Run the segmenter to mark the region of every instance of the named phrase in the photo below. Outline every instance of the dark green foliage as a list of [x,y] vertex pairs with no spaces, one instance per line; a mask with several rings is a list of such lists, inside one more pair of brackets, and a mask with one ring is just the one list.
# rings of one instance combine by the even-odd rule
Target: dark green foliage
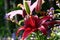
[[42,10],[46,12],[50,7],[54,7],[55,10],[60,8],[56,5],[56,0],[52,1],[45,0],[45,3],[42,4]]
[[[11,5],[8,3],[8,8],[5,10],[4,0],[0,0],[0,36],[8,36],[9,35],[11,36],[11,33],[17,31],[15,30],[16,29],[16,24],[15,23],[13,23],[11,21],[8,21],[8,24],[6,23],[6,19],[5,19],[5,11],[9,12],[13,10],[17,10],[22,8],[19,7],[17,8],[16,6],[15,8],[9,7]],[[7,27],[6,24],[9,26]],[[8,1],[7,1],[8,2]],[[18,27],[18,26],[17,27]]]
[[0,0],[0,36],[3,36],[4,34],[5,27],[3,26],[5,26],[4,23],[4,13],[5,15],[4,10],[4,1],[2,0]]
[[[39,31],[32,33],[27,39],[27,40],[31,40],[31,38],[35,38],[35,40],[47,40],[47,36],[43,35],[42,34],[40,31]],[[33,35],[35,36],[32,36]]]

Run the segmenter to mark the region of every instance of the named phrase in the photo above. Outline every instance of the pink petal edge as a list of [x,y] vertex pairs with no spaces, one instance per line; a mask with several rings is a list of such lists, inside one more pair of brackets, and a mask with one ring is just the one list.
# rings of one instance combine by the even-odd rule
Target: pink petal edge
[[33,3],[30,7],[30,11],[32,12],[37,5],[38,1],[39,0],[35,0],[37,1]]
[[17,14],[23,15],[23,10],[14,10],[16,11],[12,11],[5,15],[8,17],[6,18],[10,17],[10,19],[13,19],[13,15],[14,16]]

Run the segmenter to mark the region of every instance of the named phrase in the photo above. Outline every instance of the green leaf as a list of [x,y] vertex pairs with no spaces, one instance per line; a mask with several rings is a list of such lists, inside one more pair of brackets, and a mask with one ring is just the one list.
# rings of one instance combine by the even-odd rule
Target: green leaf
[[19,22],[20,26],[23,21],[24,23],[24,20],[20,20]]
[[30,14],[30,10],[29,6],[27,2],[24,2],[24,6],[27,14]]
[[54,10],[60,12],[60,9],[56,9],[58,10]]
[[58,35],[56,36],[60,37],[60,32],[59,32],[55,34]]

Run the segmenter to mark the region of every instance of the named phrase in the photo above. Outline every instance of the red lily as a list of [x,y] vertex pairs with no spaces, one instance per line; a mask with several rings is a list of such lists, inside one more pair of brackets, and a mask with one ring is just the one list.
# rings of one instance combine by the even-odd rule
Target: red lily
[[40,22],[41,19],[37,17],[33,16],[29,16],[24,22],[24,26],[19,28],[17,31],[16,35],[18,36],[18,35],[21,30],[24,30],[24,32],[22,36],[22,38],[23,40],[29,35],[33,32],[37,31],[37,30],[41,31],[45,36],[47,33],[47,32],[46,28],[42,25],[41,24],[41,20]]
[[29,35],[33,32],[37,31],[37,30],[41,31],[44,35],[46,35],[48,30],[49,30],[48,27],[49,25],[53,26],[55,24],[60,24],[60,22],[56,21],[47,21],[53,18],[50,18],[52,17],[46,16],[41,19],[37,17],[33,16],[27,16],[29,17],[25,19],[27,20],[24,21],[24,26],[19,28],[17,31],[16,35],[18,36],[19,32],[22,30],[24,30],[24,32],[22,36],[22,38],[23,40]]

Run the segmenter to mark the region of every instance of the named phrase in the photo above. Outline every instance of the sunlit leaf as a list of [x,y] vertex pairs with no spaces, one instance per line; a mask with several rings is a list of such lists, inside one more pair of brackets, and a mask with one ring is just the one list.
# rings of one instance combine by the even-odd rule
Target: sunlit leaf
[[20,20],[19,23],[20,26],[23,21],[24,23],[24,20]]
[[60,12],[60,9],[59,9],[54,10]]
[[27,13],[28,15],[30,13],[30,9],[28,3],[26,2],[24,2],[24,6]]

